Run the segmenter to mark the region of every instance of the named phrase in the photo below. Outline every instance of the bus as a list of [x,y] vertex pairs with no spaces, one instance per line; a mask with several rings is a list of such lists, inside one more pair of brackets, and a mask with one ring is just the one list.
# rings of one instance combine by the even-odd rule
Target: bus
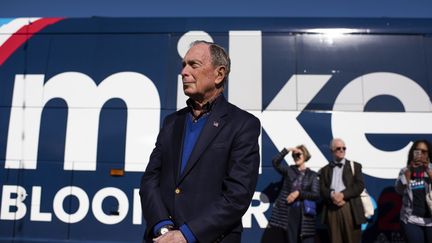
[[[366,188],[374,201],[375,213],[363,227],[363,242],[405,242],[399,223],[400,197],[394,190],[394,183],[400,169],[406,165],[408,150],[415,139],[432,139],[432,107],[430,99],[432,92],[432,19],[362,18],[183,18],[43,18],[0,18],[0,242],[141,242],[146,224],[142,216],[139,195],[140,179],[145,169],[159,130],[165,116],[185,106],[186,97],[183,93],[181,82],[181,61],[192,41],[203,40],[214,42],[226,48],[231,58],[232,70],[224,94],[229,101],[255,115],[262,122],[262,132],[259,140],[261,157],[258,184],[250,206],[242,220],[244,228],[242,242],[259,242],[268,224],[273,204],[281,187],[281,177],[272,167],[271,158],[284,148],[304,144],[313,155],[306,165],[318,172],[331,158],[329,143],[332,138],[342,138],[347,144],[347,158],[362,164]],[[326,242],[326,227],[317,219],[319,242]],[[288,156],[285,163],[294,163]]]

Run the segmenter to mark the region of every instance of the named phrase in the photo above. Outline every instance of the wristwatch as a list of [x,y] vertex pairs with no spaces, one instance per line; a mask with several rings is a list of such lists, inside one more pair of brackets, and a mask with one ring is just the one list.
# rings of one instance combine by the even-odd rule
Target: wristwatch
[[165,234],[174,228],[172,225],[166,225],[162,227],[157,231],[156,237],[158,237]]

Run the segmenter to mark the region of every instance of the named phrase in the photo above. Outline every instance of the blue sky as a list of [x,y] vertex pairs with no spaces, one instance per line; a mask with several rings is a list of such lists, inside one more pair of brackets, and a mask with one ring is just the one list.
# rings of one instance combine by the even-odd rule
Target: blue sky
[[29,17],[89,17],[93,16],[114,17],[375,17],[427,18],[432,18],[432,0],[361,0],[357,1],[341,0],[300,0],[296,1],[288,0],[221,0],[217,1],[199,0],[0,0],[0,18]]

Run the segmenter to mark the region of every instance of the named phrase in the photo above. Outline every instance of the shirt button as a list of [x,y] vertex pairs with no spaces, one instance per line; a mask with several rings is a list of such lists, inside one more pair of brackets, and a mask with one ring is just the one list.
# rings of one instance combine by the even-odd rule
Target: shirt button
[[178,188],[176,188],[175,191],[176,194],[180,194],[181,190]]

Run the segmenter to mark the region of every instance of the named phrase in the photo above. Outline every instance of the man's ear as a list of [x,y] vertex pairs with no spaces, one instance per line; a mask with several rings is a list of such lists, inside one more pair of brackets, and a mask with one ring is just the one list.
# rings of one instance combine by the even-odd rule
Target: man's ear
[[224,79],[225,79],[226,69],[224,66],[221,66],[217,67],[215,71],[216,73],[216,77],[215,81],[216,85],[221,85]]

